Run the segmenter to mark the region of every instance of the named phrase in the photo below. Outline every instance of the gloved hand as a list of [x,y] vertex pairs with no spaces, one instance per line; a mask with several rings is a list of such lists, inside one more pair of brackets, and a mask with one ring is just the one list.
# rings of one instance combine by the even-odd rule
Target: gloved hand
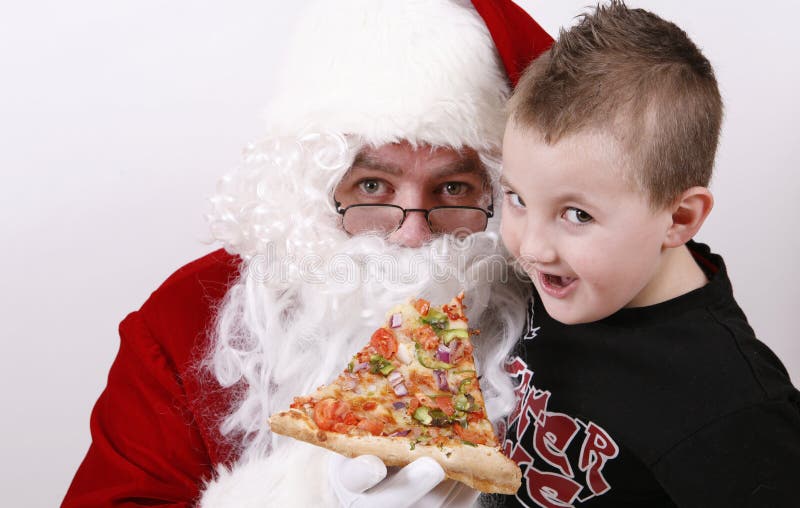
[[479,492],[453,480],[445,480],[445,473],[435,460],[427,457],[421,458],[402,468],[391,468],[390,472],[377,456],[365,455],[350,459],[338,454],[331,454],[329,461],[329,482],[342,506],[346,508],[465,508],[473,506],[478,497]]

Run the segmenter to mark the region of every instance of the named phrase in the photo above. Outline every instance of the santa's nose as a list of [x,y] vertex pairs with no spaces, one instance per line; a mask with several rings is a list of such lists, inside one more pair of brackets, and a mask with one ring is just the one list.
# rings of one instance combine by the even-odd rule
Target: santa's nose
[[389,241],[395,243],[408,247],[416,248],[421,246],[431,238],[432,234],[430,227],[426,219],[424,211],[411,210],[413,211],[407,211],[405,219],[400,228],[389,236]]

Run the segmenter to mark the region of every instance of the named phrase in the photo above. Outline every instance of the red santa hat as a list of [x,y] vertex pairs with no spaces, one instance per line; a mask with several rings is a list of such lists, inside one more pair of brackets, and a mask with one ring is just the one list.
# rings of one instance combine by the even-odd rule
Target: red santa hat
[[510,0],[369,0],[325,0],[313,3],[303,16],[291,44],[278,89],[267,111],[268,133],[281,136],[300,132],[323,131],[359,136],[365,142],[376,145],[403,140],[440,146],[469,146],[479,150],[499,148],[505,120],[504,106],[509,90],[527,64],[552,43],[552,38],[528,15]]
[[[497,161],[506,119],[504,106],[511,87],[529,62],[551,45],[552,39],[526,12],[508,0],[318,0],[307,6],[292,40],[267,115],[266,139],[246,149],[243,166],[222,179],[212,200],[214,211],[208,215],[213,236],[231,252],[248,257],[277,245],[279,254],[328,251],[331,244],[345,238],[330,195],[363,144],[377,145],[404,140],[414,143],[457,148],[468,146],[478,151],[485,162]],[[486,168],[494,178],[500,166],[491,162]]]

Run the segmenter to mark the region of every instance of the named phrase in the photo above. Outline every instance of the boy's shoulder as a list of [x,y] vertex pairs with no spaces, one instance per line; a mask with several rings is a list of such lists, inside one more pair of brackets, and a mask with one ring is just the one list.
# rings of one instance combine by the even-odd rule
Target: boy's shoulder
[[[780,360],[757,336],[735,298],[723,258],[706,244],[690,241],[687,246],[695,261],[705,273],[709,281],[705,286],[648,309],[631,309],[632,322],[643,316],[654,318],[642,327],[641,334],[645,337],[645,347],[672,359],[674,371],[700,379],[705,379],[705,385],[712,389],[719,386],[734,401],[748,399],[754,403],[764,399],[769,399],[791,386],[788,373]],[[726,395],[720,394],[721,399],[729,399]]]

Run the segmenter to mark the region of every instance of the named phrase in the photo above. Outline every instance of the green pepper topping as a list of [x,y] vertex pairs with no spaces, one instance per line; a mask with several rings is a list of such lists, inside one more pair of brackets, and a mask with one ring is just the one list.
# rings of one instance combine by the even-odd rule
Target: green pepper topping
[[416,356],[420,364],[430,369],[449,369],[453,367],[453,365],[437,360],[430,355],[419,343],[415,343]]
[[453,405],[456,410],[462,411],[466,411],[469,409],[470,405],[469,401],[465,395],[462,393],[453,397]]
[[455,339],[465,339],[469,338],[468,330],[464,329],[449,329],[444,331],[439,335],[446,346]]
[[435,330],[443,330],[447,328],[449,324],[449,320],[447,315],[433,308],[431,308],[426,316],[421,316],[420,319],[422,323],[428,324]]
[[475,378],[467,378],[463,380],[462,380],[459,385],[458,391],[460,394],[464,394],[468,392],[471,388],[472,383]]
[[432,409],[428,412],[431,418],[430,425],[440,427],[446,425],[450,423],[450,418],[442,411],[438,409]]
[[424,406],[420,406],[414,411],[413,418],[417,420],[424,425],[430,425],[433,420],[432,416],[429,413],[429,409]]
[[385,376],[392,372],[396,367],[387,359],[381,355],[375,354],[370,357],[370,371],[375,374],[380,373]]

